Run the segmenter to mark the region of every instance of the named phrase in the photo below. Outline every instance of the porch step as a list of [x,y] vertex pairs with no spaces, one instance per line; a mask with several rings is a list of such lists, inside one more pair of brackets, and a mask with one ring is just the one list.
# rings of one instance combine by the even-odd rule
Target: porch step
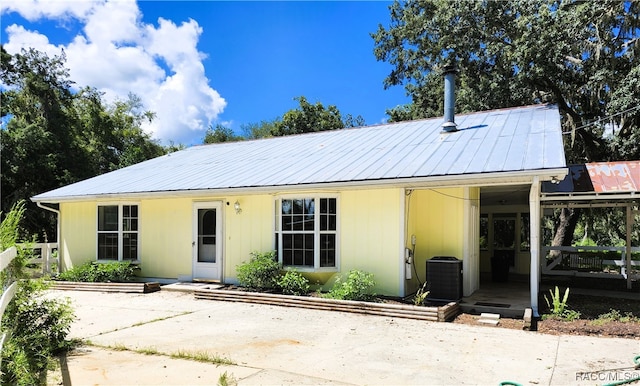
[[500,319],[500,315],[499,314],[487,313],[481,313],[481,315],[478,321],[480,323],[494,325],[494,326],[498,325]]
[[498,314],[503,318],[522,318],[524,313],[524,309],[516,307],[499,307],[488,305],[477,304],[477,302],[470,303],[463,301],[459,303],[461,312],[465,313],[478,315],[484,313]]

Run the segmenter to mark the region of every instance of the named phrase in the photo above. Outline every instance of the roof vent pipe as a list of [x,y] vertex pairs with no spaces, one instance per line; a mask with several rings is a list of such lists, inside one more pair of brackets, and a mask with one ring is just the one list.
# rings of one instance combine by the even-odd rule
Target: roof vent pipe
[[455,122],[455,75],[457,71],[453,65],[445,66],[443,71],[444,79],[444,122],[442,125],[444,132],[453,132],[457,131],[457,126]]

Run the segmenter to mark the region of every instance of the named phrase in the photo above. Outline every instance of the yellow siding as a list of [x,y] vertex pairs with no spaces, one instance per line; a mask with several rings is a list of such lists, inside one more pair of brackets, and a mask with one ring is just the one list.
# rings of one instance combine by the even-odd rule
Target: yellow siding
[[[222,230],[224,259],[223,265],[225,281],[235,281],[237,266],[248,260],[252,251],[266,252],[272,249],[274,244],[275,198],[271,195],[252,195],[254,196],[162,198],[122,202],[139,204],[139,224],[141,275],[145,277],[176,279],[180,276],[192,276],[193,203],[222,201],[222,220],[224,225]],[[401,200],[401,189],[345,190],[339,194],[339,273],[346,273],[353,269],[360,269],[374,274],[377,293],[395,295],[401,291],[401,242],[402,219]],[[62,204],[62,236],[64,248],[63,254],[71,265],[96,259],[96,228],[97,202]],[[331,283],[335,272],[305,274],[314,283]],[[237,214],[232,206],[237,199],[243,211]]]
[[[414,259],[415,271],[411,275],[415,276],[416,271],[421,282],[426,281],[426,260],[436,256],[453,256],[459,259],[464,259],[464,192],[464,188],[441,188],[443,189],[414,190],[408,198],[408,231],[406,245],[410,247],[410,235],[416,235],[416,247]],[[414,277],[407,287],[407,293],[414,292],[417,288],[417,281]]]
[[340,267],[341,273],[346,274],[349,270],[358,269],[373,273],[376,284],[376,291],[381,294],[398,295],[400,291],[400,279],[402,244],[400,237],[402,226],[400,197],[401,199],[401,189],[374,189],[370,190],[343,191],[340,196]]
[[[274,198],[270,195],[258,195],[254,196],[244,196],[230,197],[226,201],[231,202],[229,206],[224,205],[225,225],[223,229],[225,257],[224,268],[224,278],[229,279],[236,279],[236,269],[238,265],[249,260],[250,253],[254,251],[265,252],[272,250],[274,245]],[[237,215],[233,207],[236,200],[240,203],[242,212]]]
[[141,275],[146,277],[167,278],[175,279],[179,276],[192,276],[192,200],[181,198],[166,199],[144,200],[139,203],[139,222]]
[[60,204],[61,217],[60,222],[62,238],[61,239],[60,251],[63,269],[73,268],[86,262],[95,260],[97,251],[97,218],[96,220],[97,208],[95,202],[66,203]]

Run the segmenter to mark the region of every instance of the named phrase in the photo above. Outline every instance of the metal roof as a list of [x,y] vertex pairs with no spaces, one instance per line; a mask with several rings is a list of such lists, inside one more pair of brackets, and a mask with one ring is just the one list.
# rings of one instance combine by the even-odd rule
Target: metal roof
[[284,187],[343,182],[400,181],[441,176],[466,176],[490,173],[516,172],[562,168],[566,166],[561,134],[560,116],[556,105],[535,105],[529,106],[480,112],[456,116],[457,132],[442,134],[442,118],[436,118],[256,140],[198,146],[192,147],[34,196],[33,201],[53,202],[92,196],[230,189]]
[[640,161],[618,161],[616,162],[601,162],[572,165],[569,166],[569,173],[565,179],[558,184],[551,184],[545,183],[543,186],[543,193],[557,193],[561,194],[576,193],[613,193],[640,192]]

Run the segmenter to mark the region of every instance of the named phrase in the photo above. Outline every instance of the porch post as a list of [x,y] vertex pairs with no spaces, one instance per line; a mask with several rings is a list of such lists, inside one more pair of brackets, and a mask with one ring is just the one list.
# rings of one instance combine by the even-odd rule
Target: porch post
[[539,177],[535,176],[532,181],[529,198],[530,214],[530,251],[531,255],[530,262],[530,288],[531,306],[534,317],[539,317],[538,306],[538,299],[540,276],[540,259],[539,255],[540,243],[540,220],[541,216],[540,211],[540,184]]

